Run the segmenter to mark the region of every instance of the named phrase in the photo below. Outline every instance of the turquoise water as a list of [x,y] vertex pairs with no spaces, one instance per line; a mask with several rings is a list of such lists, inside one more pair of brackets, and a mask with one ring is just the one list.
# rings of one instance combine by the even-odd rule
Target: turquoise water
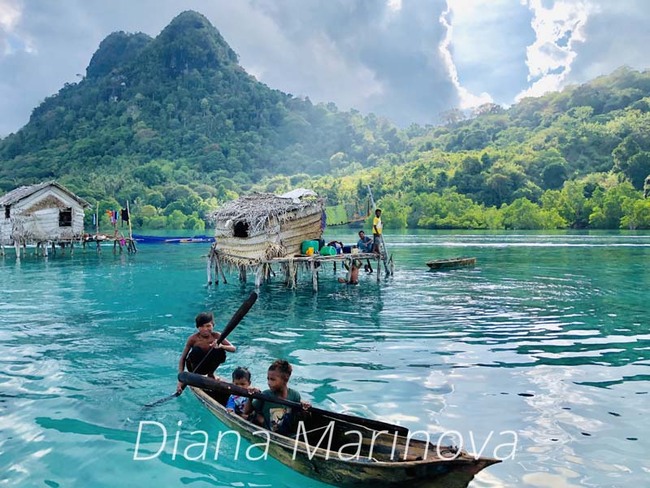
[[[484,455],[507,454],[516,435],[515,457],[487,469],[473,480],[471,487],[643,486],[650,477],[650,333],[648,327],[650,234],[579,234],[437,233],[425,231],[387,235],[387,245],[396,258],[396,275],[377,283],[374,275],[362,276],[360,286],[338,285],[331,269],[322,271],[319,294],[312,294],[309,277],[304,276],[298,290],[286,290],[279,279],[261,288],[259,300],[230,338],[239,349],[219,371],[227,377],[236,365],[249,365],[256,385],[264,387],[265,369],[274,358],[285,357],[295,366],[290,384],[316,405],[388,420],[430,433],[432,440],[442,432],[457,431],[456,441],[474,452],[485,445]],[[325,487],[273,461],[246,460],[246,446],[224,441],[215,462],[213,444],[223,427],[189,392],[149,411],[141,406],[174,392],[177,359],[198,311],[214,310],[219,330],[253,289],[253,284],[240,285],[232,274],[229,285],[206,287],[205,244],[182,245],[142,245],[136,256],[76,251],[74,256],[29,257],[17,263],[11,251],[0,263],[0,481],[7,486],[100,486]],[[477,267],[443,272],[428,272],[426,260],[460,255],[477,256]],[[205,461],[190,460],[181,454],[196,438],[192,431],[207,431],[211,442]],[[135,460],[137,431],[145,421],[138,457],[162,452],[150,460]],[[355,234],[347,230],[342,240],[353,243]],[[176,457],[173,448],[176,432],[180,432]],[[161,427],[169,434],[163,444]]]

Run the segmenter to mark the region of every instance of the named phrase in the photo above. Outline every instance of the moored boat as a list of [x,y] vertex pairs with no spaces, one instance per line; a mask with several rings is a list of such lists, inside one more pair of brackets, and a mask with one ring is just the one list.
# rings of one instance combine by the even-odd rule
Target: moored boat
[[[239,433],[245,439],[258,446],[267,438],[268,453],[287,466],[307,476],[338,487],[449,487],[465,487],[479,471],[500,461],[496,459],[474,456],[452,446],[438,446],[427,441],[411,438],[407,428],[352,415],[335,413],[313,407],[306,411],[299,410],[296,433],[292,438],[265,430],[226,410],[225,405],[230,393],[239,394],[245,393],[233,385],[189,373],[182,373],[178,378],[188,384],[195,395],[223,424]],[[259,399],[263,394],[250,395]]]
[[426,263],[429,268],[434,270],[437,269],[446,269],[469,266],[474,266],[476,263],[476,257],[456,257],[452,258],[433,260],[429,261]]
[[198,235],[190,237],[172,237],[156,236],[133,234],[133,240],[139,243],[150,244],[171,243],[169,244],[188,243],[211,243],[215,242],[215,238],[207,235]]

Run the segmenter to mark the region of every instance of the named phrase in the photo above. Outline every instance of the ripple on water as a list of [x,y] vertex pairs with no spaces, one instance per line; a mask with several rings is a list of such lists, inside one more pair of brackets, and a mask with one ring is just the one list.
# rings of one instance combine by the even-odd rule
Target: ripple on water
[[[288,358],[294,366],[291,384],[316,405],[400,423],[436,434],[455,429],[468,442],[470,430],[479,444],[488,439],[486,453],[507,440],[499,432],[516,431],[519,443],[516,458],[490,468],[475,480],[471,486],[642,486],[647,476],[650,435],[644,416],[650,384],[650,338],[646,329],[648,276],[641,264],[649,261],[650,236],[530,234],[472,235],[429,232],[390,237],[397,268],[395,275],[376,284],[376,275],[362,276],[360,287],[339,285],[331,269],[321,273],[318,295],[305,286],[288,291],[277,281],[262,288],[258,302],[230,337],[239,349],[219,371],[227,378],[235,365],[249,365],[255,386],[264,387],[267,365],[277,357]],[[205,263],[194,247],[142,248],[136,257],[75,255],[74,259],[24,260],[19,267],[6,258],[0,262],[0,271],[7,285],[0,293],[0,400],[1,452],[9,454],[8,484],[76,486],[78,479],[92,480],[96,486],[113,486],[116,470],[135,484],[151,484],[151,479],[168,486],[191,483],[233,487],[246,482],[268,486],[320,486],[282,467],[230,461],[195,463],[171,459],[169,452],[150,464],[132,462],[134,441],[139,420],[157,421],[174,430],[180,420],[187,429],[216,431],[219,424],[188,393],[144,414],[141,406],[174,392],[177,357],[187,336],[194,331],[193,318],[200,310],[213,310],[219,330],[248,295],[252,288],[233,284],[205,289]],[[424,264],[428,259],[470,254],[479,258],[477,267],[441,273],[428,272]]]

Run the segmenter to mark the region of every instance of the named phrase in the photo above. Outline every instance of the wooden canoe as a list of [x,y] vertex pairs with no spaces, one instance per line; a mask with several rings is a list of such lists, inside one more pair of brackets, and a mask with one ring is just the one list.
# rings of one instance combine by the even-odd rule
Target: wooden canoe
[[[391,426],[385,423],[355,416],[330,412],[334,416],[330,418],[324,410],[314,408],[300,413],[299,418],[302,424],[294,438],[267,431],[269,438],[267,453],[289,467],[307,476],[338,487],[456,487],[466,487],[476,474],[483,469],[500,461],[496,459],[473,456],[452,446],[436,446],[429,442],[408,437],[407,428],[395,426],[400,431],[376,430],[378,424]],[[210,381],[199,381],[203,387],[190,386],[191,391],[222,423],[252,443],[258,445],[267,439],[258,433],[262,428],[226,410],[225,405],[229,392],[222,389],[205,388]]]
[[425,264],[431,269],[447,269],[468,266],[474,266],[476,263],[476,257],[454,257],[456,258],[441,259],[429,261]]

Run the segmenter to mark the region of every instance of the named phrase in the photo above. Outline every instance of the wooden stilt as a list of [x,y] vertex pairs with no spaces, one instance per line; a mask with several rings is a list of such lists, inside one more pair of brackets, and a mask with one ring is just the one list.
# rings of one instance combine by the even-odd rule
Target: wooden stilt
[[212,279],[213,259],[214,259],[212,253],[209,254],[206,265],[207,280],[207,284],[208,286],[212,285]]
[[346,283],[349,283],[351,279],[351,276],[353,259],[348,259],[344,262],[346,262],[347,266]]
[[381,255],[378,255],[377,260],[377,282],[381,281],[380,280],[381,268]]
[[72,257],[74,253],[74,243],[72,240],[70,243],[70,256]]
[[297,288],[297,276],[298,268],[296,264],[292,261],[290,261],[291,281],[291,288],[293,289]]
[[316,293],[318,290],[318,272],[316,267],[315,266],[315,262],[312,258],[311,263],[312,281],[313,287],[313,289]]
[[243,266],[243,265],[239,267],[239,279],[241,283],[246,283],[247,279],[247,273],[246,266]]
[[227,284],[227,280],[224,272],[220,257],[217,254],[217,265],[219,272],[220,276],[221,275],[223,283],[226,284]]
[[263,278],[264,269],[264,265],[258,265],[255,272],[255,285],[258,289],[261,285]]
[[21,259],[20,252],[20,243],[17,239],[15,242],[14,240],[14,246],[16,255],[16,259],[19,260]]
[[[44,257],[48,257],[48,248],[50,244],[49,242],[45,242],[43,248],[43,255]],[[54,255],[54,251],[53,249],[53,253]]]

